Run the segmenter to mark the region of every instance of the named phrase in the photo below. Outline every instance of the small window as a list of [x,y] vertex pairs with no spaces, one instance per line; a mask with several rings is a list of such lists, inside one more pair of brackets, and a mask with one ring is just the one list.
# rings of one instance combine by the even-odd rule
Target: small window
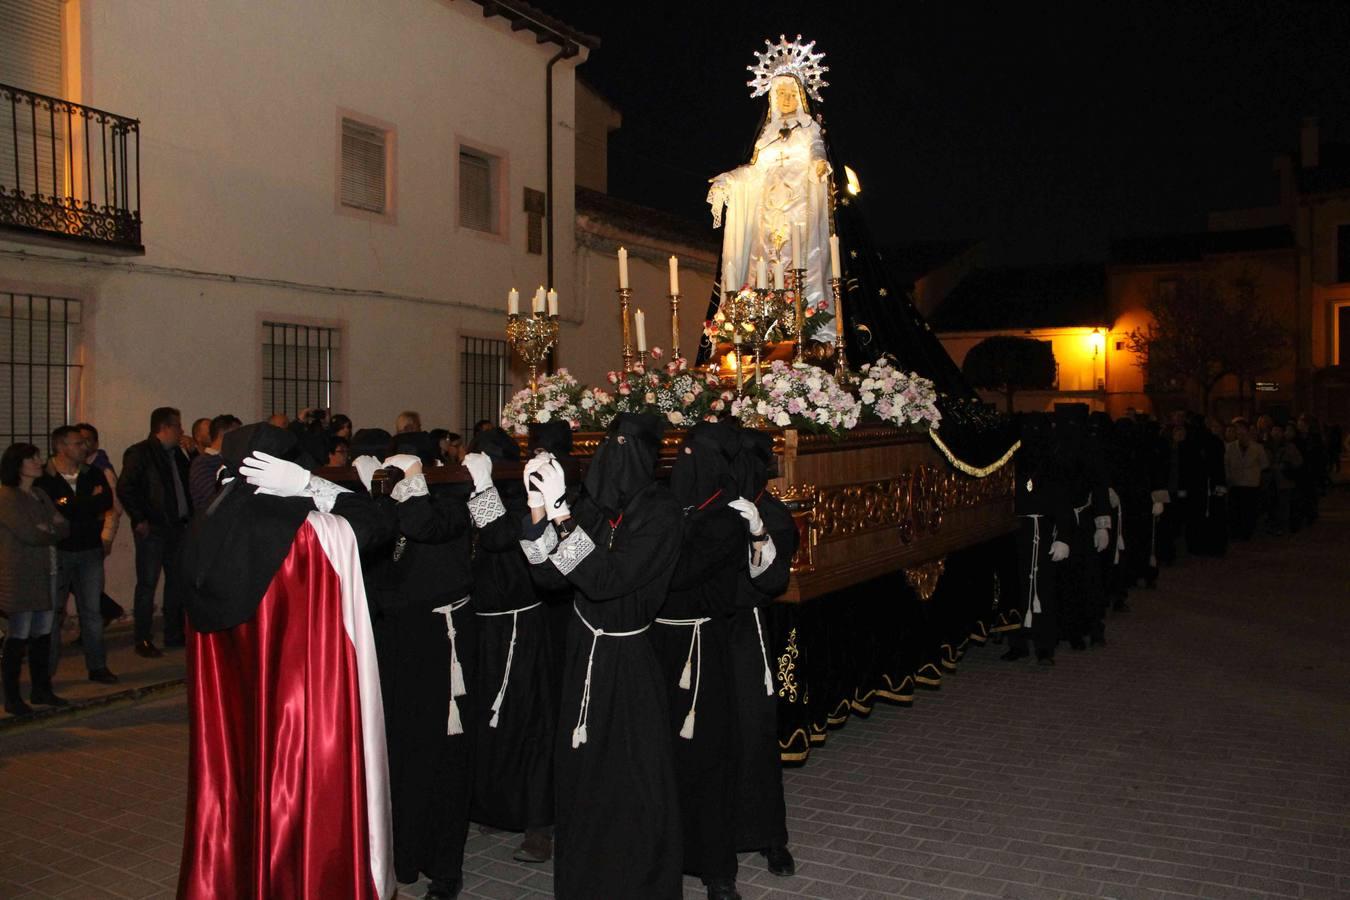
[[463,336],[461,346],[460,373],[463,395],[463,428],[465,434],[472,434],[473,424],[484,419],[497,424],[511,389],[509,377],[509,359],[506,341]]
[[498,167],[496,158],[476,150],[461,148],[459,158],[459,204],[460,226],[492,234],[498,233],[497,196],[497,175]]
[[389,211],[388,150],[390,131],[349,118],[342,118],[340,200],[341,206],[382,215]]
[[305,408],[331,409],[340,403],[340,356],[342,348],[341,328],[271,321],[263,322],[262,370],[261,375],[263,413],[267,415],[280,412],[293,419]]
[[0,447],[23,441],[46,449],[50,432],[57,426],[71,423],[77,418],[74,399],[78,394],[82,370],[77,354],[81,338],[81,301],[69,298],[0,292]]
[[1350,224],[1342,224],[1337,227],[1337,249],[1336,260],[1337,282],[1343,283],[1350,282]]

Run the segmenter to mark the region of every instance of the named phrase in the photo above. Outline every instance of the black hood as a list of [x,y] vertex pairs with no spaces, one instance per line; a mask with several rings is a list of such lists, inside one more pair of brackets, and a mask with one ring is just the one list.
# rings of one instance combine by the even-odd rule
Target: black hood
[[753,501],[766,489],[768,479],[773,477],[773,469],[774,459],[772,438],[766,433],[750,428],[740,428],[739,435],[741,448],[735,459],[734,468],[739,491],[742,496]]
[[383,429],[375,428],[357,430],[349,441],[349,453],[353,460],[360,456],[370,455],[381,461],[391,454],[392,438],[389,432]]
[[532,457],[538,450],[544,450],[560,458],[570,456],[572,451],[572,432],[570,426],[564,421],[554,420],[546,423],[531,423],[528,427],[529,431],[528,444],[529,453]]
[[427,431],[401,433],[393,437],[393,452],[397,454],[410,454],[419,458],[425,468],[433,467],[443,462],[442,456],[436,443]]
[[490,457],[494,462],[507,461],[518,461],[521,456],[519,445],[509,434],[499,427],[494,426],[475,435],[469,445],[469,452],[480,452]]
[[608,438],[597,450],[586,474],[584,484],[586,493],[606,515],[612,518],[620,514],[631,500],[652,483],[665,420],[651,413],[620,413],[610,425]]
[[733,467],[742,447],[736,427],[725,423],[700,422],[690,429],[682,444],[673,466],[670,479],[671,490],[680,504],[686,508],[695,507],[703,511],[720,509],[736,498],[739,493]]

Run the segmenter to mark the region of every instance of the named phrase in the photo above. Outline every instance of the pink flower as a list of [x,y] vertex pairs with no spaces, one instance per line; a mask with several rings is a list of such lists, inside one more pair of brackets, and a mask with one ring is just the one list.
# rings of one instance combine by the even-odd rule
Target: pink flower
[[661,359],[663,355],[663,351],[658,347],[652,347],[649,352],[653,360]]
[[618,391],[620,395],[626,396],[630,395],[632,389],[627,383],[619,384]]
[[618,373],[614,371],[611,371],[606,374],[608,379],[611,384],[617,384],[619,379],[618,378]]

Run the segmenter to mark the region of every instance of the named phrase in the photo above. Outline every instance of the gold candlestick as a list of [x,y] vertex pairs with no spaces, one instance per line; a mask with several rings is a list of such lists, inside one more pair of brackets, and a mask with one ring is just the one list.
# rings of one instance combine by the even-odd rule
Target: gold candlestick
[[804,365],[804,346],[805,342],[804,329],[805,322],[804,317],[803,298],[806,280],[806,268],[796,268],[792,270],[792,289],[794,293],[794,328],[795,332],[794,365]]
[[629,305],[632,293],[630,288],[619,288],[617,292],[619,297],[621,313],[623,347],[622,348],[622,356],[623,370],[627,372],[632,370],[634,357],[630,329]]
[[836,322],[835,359],[835,381],[841,384],[845,382],[847,374],[847,364],[844,333],[844,313],[842,305],[842,289],[841,278],[833,277],[830,281],[835,307]]
[[535,312],[527,316],[509,315],[506,332],[509,345],[519,355],[529,368],[530,378],[529,386],[532,393],[537,392],[538,372],[538,365],[544,361],[557,340],[559,332],[558,316],[550,316],[540,312]]
[[678,307],[679,309],[680,294],[676,293],[669,294],[671,314],[671,326],[672,330],[671,351],[671,360],[680,358],[679,339],[680,332]]

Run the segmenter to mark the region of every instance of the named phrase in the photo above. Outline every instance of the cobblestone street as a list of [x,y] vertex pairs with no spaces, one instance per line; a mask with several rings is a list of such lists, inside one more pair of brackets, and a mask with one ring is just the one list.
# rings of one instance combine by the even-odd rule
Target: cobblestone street
[[[1132,593],[1132,612],[1110,620],[1108,648],[1078,653],[1063,649],[1055,669],[999,662],[1000,647],[974,648],[940,692],[920,695],[912,709],[878,707],[869,721],[852,721],[787,777],[791,833],[800,868],[795,879],[773,878],[758,857],[743,857],[740,885],[746,898],[1178,897],[1350,896],[1350,629],[1344,612],[1350,588],[1350,492],[1340,490],[1310,533],[1236,546],[1224,561],[1184,560],[1164,573],[1160,591]],[[0,897],[168,897],[176,885],[186,774],[186,708],[181,691],[151,701],[0,738]],[[548,895],[549,870],[511,862],[515,836],[475,832],[469,846],[464,897],[516,898]],[[703,894],[687,879],[687,896]]]

